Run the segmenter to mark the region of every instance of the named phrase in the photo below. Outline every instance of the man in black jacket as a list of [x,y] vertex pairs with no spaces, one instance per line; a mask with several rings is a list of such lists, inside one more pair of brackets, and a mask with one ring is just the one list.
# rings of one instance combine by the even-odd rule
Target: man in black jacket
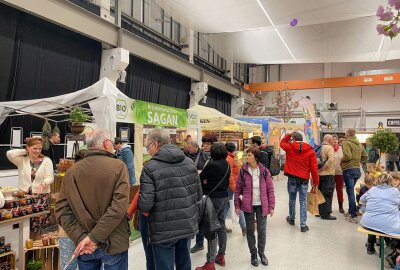
[[53,165],[53,169],[56,170],[56,164],[58,163],[58,159],[55,159],[54,151],[53,146],[60,143],[60,134],[56,132],[53,131],[50,136],[49,142],[49,146],[47,150],[42,150],[42,154],[48,157],[52,160]]
[[167,130],[155,129],[148,134],[146,141],[146,147],[149,153],[152,157],[145,165],[142,171],[140,182],[140,192],[138,202],[138,206],[141,212],[149,212],[149,236],[153,249],[154,261],[156,269],[174,269],[175,264],[177,269],[187,270],[191,270],[191,263],[189,249],[189,242],[192,236],[198,233],[198,216],[197,203],[202,197],[202,192],[201,185],[196,166],[179,148],[174,145],[170,144],[170,137]]

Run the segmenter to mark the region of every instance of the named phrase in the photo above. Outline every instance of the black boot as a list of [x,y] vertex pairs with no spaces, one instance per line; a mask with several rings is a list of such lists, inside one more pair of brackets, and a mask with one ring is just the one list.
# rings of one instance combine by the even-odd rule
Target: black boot
[[375,250],[374,243],[367,242],[366,244],[367,250],[367,254],[370,254],[371,255],[375,253]]
[[339,201],[339,212],[344,214],[345,212],[343,208],[343,201],[341,204]]
[[251,254],[251,263],[252,265],[257,267],[259,265],[258,260],[257,254],[255,253],[253,254]]

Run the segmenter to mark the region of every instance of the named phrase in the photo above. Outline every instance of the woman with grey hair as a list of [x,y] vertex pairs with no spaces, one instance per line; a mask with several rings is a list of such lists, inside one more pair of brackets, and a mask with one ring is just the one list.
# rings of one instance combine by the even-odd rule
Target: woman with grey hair
[[[392,178],[393,177],[386,173],[381,175],[377,178],[376,185],[369,190],[360,199],[360,204],[366,204],[366,209],[360,222],[361,225],[367,229],[377,231],[386,234],[396,236],[400,236],[400,214],[399,210],[400,202],[400,193],[397,188],[391,186]],[[375,251],[374,244],[376,240],[376,235],[368,235],[367,250],[367,254],[373,254]],[[397,248],[400,248],[400,247],[397,243]]]

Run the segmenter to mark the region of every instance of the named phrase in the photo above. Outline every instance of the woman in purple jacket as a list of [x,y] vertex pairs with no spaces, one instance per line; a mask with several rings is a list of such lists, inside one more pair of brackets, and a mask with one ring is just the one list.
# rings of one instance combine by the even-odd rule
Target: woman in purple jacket
[[[271,176],[269,170],[260,163],[261,155],[259,150],[252,147],[246,150],[246,159],[247,163],[243,165],[237,179],[234,200],[236,212],[239,216],[241,209],[244,213],[247,229],[247,240],[251,255],[251,264],[254,266],[258,266],[258,260],[257,253],[259,254],[262,265],[268,265],[268,261],[265,255],[266,231],[267,216],[268,214],[272,217],[274,213],[275,201],[274,189]],[[258,241],[258,253],[256,246],[254,222],[254,215],[257,221]]]

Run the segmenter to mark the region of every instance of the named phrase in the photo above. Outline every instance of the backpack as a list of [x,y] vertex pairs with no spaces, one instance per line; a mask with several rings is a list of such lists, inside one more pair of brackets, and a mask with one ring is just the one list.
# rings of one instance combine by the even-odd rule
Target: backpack
[[274,176],[279,175],[280,171],[280,165],[278,159],[276,159],[274,155],[271,155],[270,159],[271,159],[270,163],[270,167],[269,169],[271,176]]
[[274,152],[273,150],[269,148],[268,150],[264,149],[261,149],[261,158],[260,163],[262,164],[270,171],[271,175],[271,176],[275,176],[279,174],[280,172],[280,166],[279,162],[275,157]]
[[313,148],[314,152],[316,153],[317,163],[318,170],[322,169],[327,160],[323,160],[321,155],[322,151],[322,144],[320,145],[315,145]]

